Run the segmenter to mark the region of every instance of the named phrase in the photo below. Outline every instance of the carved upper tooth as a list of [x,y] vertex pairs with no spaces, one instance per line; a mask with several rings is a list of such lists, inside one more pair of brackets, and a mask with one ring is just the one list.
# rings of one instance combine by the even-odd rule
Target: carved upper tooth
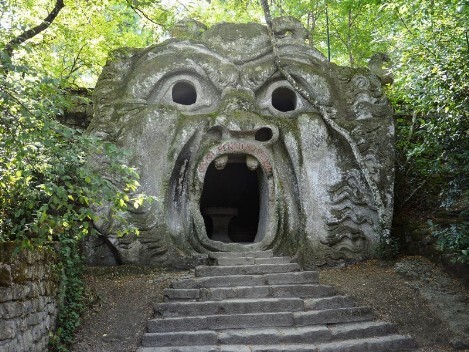
[[248,169],[253,171],[256,170],[259,164],[258,160],[252,156],[250,155],[246,155],[246,164],[248,168]]
[[225,167],[227,163],[228,159],[228,155],[223,155],[218,157],[217,157],[214,162],[215,164],[215,168],[218,170],[223,170]]

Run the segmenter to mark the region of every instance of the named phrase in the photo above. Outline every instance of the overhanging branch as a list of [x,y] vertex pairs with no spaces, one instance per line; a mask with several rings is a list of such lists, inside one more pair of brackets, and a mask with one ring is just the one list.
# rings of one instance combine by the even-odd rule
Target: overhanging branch
[[38,25],[30,29],[25,31],[18,36],[14,38],[7,43],[5,47],[4,52],[11,58],[15,49],[21,44],[37,35],[49,27],[58,15],[60,11],[64,6],[64,0],[56,0],[55,6],[52,10],[42,22]]

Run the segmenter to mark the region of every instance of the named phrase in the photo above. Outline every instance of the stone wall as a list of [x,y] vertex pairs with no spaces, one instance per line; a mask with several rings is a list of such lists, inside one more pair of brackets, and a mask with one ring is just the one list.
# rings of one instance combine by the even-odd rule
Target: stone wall
[[0,244],[0,352],[21,352],[46,351],[49,339],[49,330],[54,327],[58,310],[57,306],[58,276],[54,273],[53,266],[56,261],[56,254],[49,248],[38,249],[33,252],[29,251],[24,251],[14,256],[14,246],[10,243]]

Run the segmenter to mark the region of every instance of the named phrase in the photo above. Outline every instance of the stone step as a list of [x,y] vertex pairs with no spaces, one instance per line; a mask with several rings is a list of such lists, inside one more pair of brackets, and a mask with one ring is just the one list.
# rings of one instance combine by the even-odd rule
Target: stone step
[[217,287],[211,288],[205,288],[200,290],[200,295],[202,300],[217,300],[241,298],[281,298],[288,297],[311,298],[316,298],[332,296],[336,294],[336,290],[331,286],[323,285],[295,284],[290,285],[278,285],[256,286]]
[[333,340],[337,340],[358,339],[372,337],[382,336],[388,334],[393,334],[397,333],[397,327],[393,324],[388,322],[378,321],[362,321],[364,322],[350,323],[336,324],[332,324],[328,326],[331,332],[331,336]]
[[157,317],[175,317],[192,316],[209,315],[232,314],[241,314],[267,312],[296,312],[304,310],[304,300],[297,298],[265,298],[263,299],[239,299],[219,301],[187,302],[178,302],[160,303],[155,306],[155,313]]
[[237,258],[241,257],[262,258],[268,258],[273,257],[273,251],[271,250],[268,250],[264,251],[260,251],[238,252],[212,252],[208,253],[209,258],[215,258],[213,259],[224,258]]
[[331,340],[331,332],[325,325],[316,326],[295,328],[274,328],[252,329],[237,329],[220,331],[218,335],[218,344],[225,345],[250,345],[263,344],[268,341],[271,344],[307,343],[312,341],[317,342],[326,342]]
[[216,265],[223,266],[247,265],[270,264],[282,264],[291,262],[291,257],[280,257],[262,258],[248,257],[244,257],[228,258],[224,257],[216,259]]
[[163,347],[142,347],[138,348],[136,352],[252,352],[253,350],[248,346],[238,346],[185,346]]
[[243,345],[262,344],[268,341],[272,344],[299,343],[306,343],[311,341],[320,342],[327,342],[331,340],[331,331],[324,325],[320,326],[295,328],[272,328],[250,329],[237,329],[217,331],[209,330],[204,330],[196,332],[190,331],[166,333],[150,333],[144,334],[142,342],[143,346],[168,346],[176,344],[181,345],[201,345],[205,344],[224,345],[229,345],[236,344]]
[[320,310],[316,310],[301,312],[294,312],[295,326],[305,326],[319,324],[331,324],[353,322],[366,321],[373,320],[374,316],[370,307],[351,307],[347,308],[341,308]]
[[317,344],[312,342],[305,344],[245,345],[238,345],[216,346],[212,345],[198,346],[181,346],[181,345],[170,347],[143,347],[138,349],[137,352],[397,352],[414,351],[417,347],[413,339],[407,336],[397,335],[389,335],[387,336],[377,337],[364,339],[348,340],[324,343]]
[[392,352],[415,351],[416,345],[412,338],[398,334],[395,325],[385,322],[373,321],[374,315],[369,307],[356,307],[352,299],[338,294],[333,287],[319,284],[319,273],[315,271],[300,271],[299,265],[290,262],[291,258],[273,257],[272,250],[263,252],[215,253],[209,254],[218,266],[198,266],[195,271],[196,277],[172,282],[172,288],[164,290],[165,303],[155,305],[156,319],[148,321],[148,333],[144,334],[141,347],[136,352],[288,352]]
[[317,284],[319,281],[319,273],[315,271],[303,271],[299,272],[280,273],[259,275],[237,275],[217,276],[193,278],[176,281],[172,283],[172,288],[177,289],[194,289],[199,288],[243,286],[255,286],[276,285],[299,284]]
[[305,299],[305,310],[319,310],[339,308],[344,308],[356,306],[354,302],[350,297],[344,296],[332,296],[328,297],[323,297],[317,298]]
[[223,330],[217,331],[211,330],[189,331],[165,333],[148,333],[144,335],[142,344],[145,346],[168,346],[176,344],[181,345],[201,345],[205,344],[226,345],[249,345],[262,344],[267,341],[271,344],[304,344],[314,341],[315,343],[328,342],[332,340],[341,340],[371,338],[395,333],[396,329],[394,325],[382,322],[363,322],[365,323],[343,324],[339,327],[329,328],[323,325],[294,328],[275,328],[241,329]]
[[337,291],[332,286],[324,285],[318,285],[298,284],[296,285],[280,285],[258,286],[217,287],[196,289],[165,289],[163,294],[165,302],[176,301],[207,301],[205,300],[217,301],[227,299],[252,298],[281,298],[288,297],[311,298],[317,298],[335,296]]
[[270,264],[248,265],[222,266],[200,266],[196,267],[195,272],[196,277],[218,276],[233,275],[258,275],[265,274],[278,273],[295,272],[300,271],[300,266],[296,263],[283,263],[281,264]]
[[171,333],[147,333],[143,335],[142,340],[142,346],[147,347],[156,347],[182,345],[194,346],[199,345],[218,345],[218,335],[215,331],[209,330],[200,330],[198,331],[170,332]]
[[279,312],[275,313],[258,313],[222,315],[197,316],[157,319],[153,319],[148,322],[148,333],[159,332],[193,331],[202,330],[215,330],[238,329],[245,329],[269,327],[292,327],[294,323],[294,317],[292,312]]
[[[414,351],[417,347],[415,342],[410,336],[396,335],[389,335],[385,336],[382,336],[370,338],[346,340],[326,343],[317,345],[317,351],[320,352],[395,352]],[[263,349],[258,350],[254,349],[253,351],[265,352],[270,351],[289,351],[284,349],[278,350],[271,349],[261,350]]]
[[[369,307],[355,307],[353,308],[344,308],[302,312],[290,312],[286,311],[280,312],[258,313],[205,315],[195,316],[171,317],[150,320],[148,324],[148,332],[167,332],[188,331],[207,330],[242,329],[246,328],[308,326],[326,324],[333,324],[357,322],[371,321],[374,317]],[[340,331],[335,334],[340,334]]]
[[199,299],[200,297],[200,289],[164,289],[163,294],[163,298],[165,302],[172,301],[172,302],[177,301],[194,301]]

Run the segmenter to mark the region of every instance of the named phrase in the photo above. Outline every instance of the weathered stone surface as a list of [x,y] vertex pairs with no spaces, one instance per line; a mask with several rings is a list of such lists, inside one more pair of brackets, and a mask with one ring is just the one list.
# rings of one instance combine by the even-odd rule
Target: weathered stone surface
[[260,313],[238,314],[203,316],[176,318],[170,318],[150,320],[148,324],[148,332],[155,332],[186,331],[190,330],[209,329],[215,330],[241,328],[243,329],[263,327],[270,327],[293,326],[294,322],[293,314],[289,312],[279,312],[275,313]]
[[11,352],[23,351],[38,352],[45,351],[48,344],[50,330],[54,329],[55,321],[58,312],[57,303],[58,280],[57,276],[52,274],[51,268],[55,263],[55,253],[45,248],[33,251],[23,251],[13,257],[14,246],[8,243],[2,243],[0,247],[0,266],[2,274],[0,286],[0,351]]
[[164,293],[164,300],[167,301],[169,300],[176,301],[194,300],[199,298],[200,296],[200,290],[196,289],[165,289],[163,295]]
[[253,351],[250,347],[246,346],[181,346],[177,347],[145,347],[138,350],[140,352],[251,352]]
[[247,265],[248,264],[284,264],[289,263],[290,258],[284,257],[261,258],[251,258],[241,257],[239,258],[220,258],[216,260],[216,263],[221,266]]
[[292,297],[301,297],[301,298],[329,296],[336,292],[334,288],[330,286],[320,285],[294,284],[287,285],[252,286],[222,287],[206,288],[199,290],[201,291],[200,296],[207,300],[219,300],[237,298],[245,298]]
[[142,341],[142,346],[163,346],[186,345],[196,346],[199,345],[209,345],[217,343],[217,334],[213,331],[198,331],[196,332],[182,332],[160,333],[153,333],[145,334]]
[[337,340],[343,340],[350,339],[363,338],[384,335],[389,334],[393,334],[397,332],[396,326],[390,323],[379,321],[371,321],[367,322],[339,324],[332,325],[330,328],[333,338]]
[[348,340],[323,344],[317,346],[319,352],[360,352],[391,351],[398,351],[402,352],[407,351],[414,351],[416,347],[415,341],[409,337],[398,335],[391,335],[389,336],[377,337],[360,340]]
[[[136,168],[141,178],[141,191],[157,200],[136,210],[129,205],[128,220],[140,230],[140,236],[119,238],[112,223],[106,221],[107,207],[100,209],[101,219],[95,224],[104,237],[86,247],[94,263],[118,263],[165,264],[175,266],[186,258],[186,267],[204,259],[198,253],[263,251],[267,249],[296,256],[302,262],[320,262],[345,258],[361,258],[372,255],[381,235],[389,232],[393,203],[393,154],[394,130],[390,106],[382,91],[382,79],[368,69],[340,67],[328,62],[323,55],[306,43],[307,31],[293,18],[278,18],[273,22],[282,64],[314,101],[308,101],[299,94],[276,67],[267,28],[259,24],[218,24],[209,29],[194,20],[177,25],[171,39],[145,49],[127,49],[116,52],[103,70],[94,92],[94,116],[87,131],[129,150],[128,164]],[[105,166],[105,160],[97,156],[97,164]]]
[[236,299],[220,301],[186,302],[162,303],[158,304],[155,308],[155,312],[157,316],[171,317],[186,316],[215,315],[220,314],[243,314],[269,312],[283,312],[287,311],[291,312],[304,310],[304,301],[298,298],[265,298],[263,299]]
[[282,328],[252,329],[246,330],[242,329],[226,330],[219,333],[219,344],[242,344],[247,345],[264,344],[267,342],[273,344],[300,343],[305,343],[327,341],[331,338],[329,329],[325,326],[312,326],[314,327],[290,328]]
[[330,295],[332,296],[317,298],[305,299],[305,305],[306,309],[311,310],[315,309],[316,310],[330,309],[344,307],[351,307],[355,306],[354,302],[350,297],[344,296],[334,296]]
[[311,284],[318,283],[319,277],[318,272],[308,271],[303,271],[301,272],[294,272],[258,275],[237,275],[221,276],[205,277],[181,280],[173,283],[173,288],[192,289],[196,288],[233,286],[274,285],[303,284]]
[[299,326],[304,326],[308,325],[321,324],[325,323],[330,324],[348,322],[355,322],[372,320],[375,317],[369,307],[355,307],[353,308],[340,308],[308,311],[295,313],[295,324]]
[[258,274],[283,273],[286,272],[299,271],[300,269],[299,265],[295,263],[283,263],[281,264],[269,264],[247,265],[225,266],[201,266],[195,268],[195,273],[197,277],[213,276],[236,275],[245,274],[249,275]]

